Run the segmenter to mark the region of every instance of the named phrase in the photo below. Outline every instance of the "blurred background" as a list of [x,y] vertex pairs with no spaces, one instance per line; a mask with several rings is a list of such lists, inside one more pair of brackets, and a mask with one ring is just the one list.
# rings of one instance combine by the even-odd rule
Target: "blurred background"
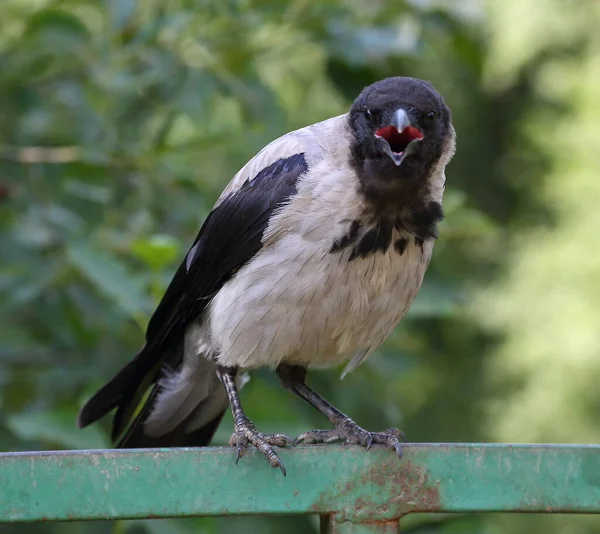
[[[446,218],[423,289],[408,316],[378,353],[340,384],[340,369],[312,373],[311,384],[370,430],[398,426],[414,441],[600,442],[600,238],[600,3],[592,1],[447,0],[3,0],[0,22],[0,451],[108,447],[108,422],[78,432],[75,417],[84,400],[137,351],[150,314],[219,192],[241,165],[270,140],[290,130],[344,112],[363,86],[390,75],[411,75],[432,81],[453,109],[459,152],[447,170]],[[2,533],[141,534],[317,532],[313,518],[243,518],[0,526]],[[600,533],[600,517],[486,515],[445,518],[418,516],[405,518],[403,533]],[[283,431],[292,435],[325,423],[317,413],[282,390],[273,374],[259,371],[242,393],[247,412],[264,431]],[[228,417],[219,430],[216,442],[224,444],[232,428]]]

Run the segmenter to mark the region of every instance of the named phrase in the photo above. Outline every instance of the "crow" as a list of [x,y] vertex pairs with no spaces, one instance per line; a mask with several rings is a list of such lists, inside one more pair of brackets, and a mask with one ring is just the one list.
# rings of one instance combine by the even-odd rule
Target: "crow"
[[272,465],[286,471],[275,449],[295,443],[283,434],[266,435],[258,431],[242,407],[238,392],[249,370],[265,366],[275,369],[284,387],[319,410],[332,423],[332,430],[316,430],[300,435],[295,442],[313,443],[340,440],[369,447],[372,443],[383,444],[401,454],[402,433],[395,429],[379,432],[366,431],[304,383],[308,369],[347,363],[344,374],[356,368],[385,340],[407,311],[420,288],[443,215],[441,203],[445,182],[445,168],[456,148],[450,111],[442,97],[428,82],[408,77],[390,77],[364,88],[346,113],[289,133],[268,144],[236,174],[213,207],[148,324],[144,345],[136,356],[87,402],[79,414],[79,427],[86,426],[116,408],[112,432],[117,447],[208,446],[229,404],[234,415],[234,431],[229,444],[237,449],[236,463],[251,443],[260,450]]

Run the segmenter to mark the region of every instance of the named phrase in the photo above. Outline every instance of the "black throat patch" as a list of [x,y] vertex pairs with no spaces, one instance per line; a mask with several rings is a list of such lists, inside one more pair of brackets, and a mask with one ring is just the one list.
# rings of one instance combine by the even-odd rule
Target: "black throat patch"
[[332,251],[353,247],[350,259],[387,251],[392,244],[394,232],[403,237],[397,239],[393,246],[400,255],[405,251],[408,241],[412,239],[418,245],[438,237],[438,225],[444,218],[443,210],[440,202],[431,200],[431,165],[424,169],[421,163],[408,160],[402,163],[401,169],[397,168],[391,161],[365,158],[360,145],[355,142],[351,147],[350,163],[358,179],[358,194],[363,197],[365,207],[364,214],[359,221],[354,221],[345,236],[334,243]]
[[[444,218],[441,203],[430,201],[421,208],[411,212],[404,217],[381,216],[372,222],[355,220],[351,222],[346,233],[334,242],[329,252],[333,253],[340,252],[346,249],[351,249],[349,260],[351,261],[357,258],[365,258],[378,252],[386,253],[393,244],[395,252],[402,255],[411,240],[416,245],[422,247],[425,241],[436,239],[438,235],[438,223]],[[394,230],[396,230],[396,236],[394,240]]]

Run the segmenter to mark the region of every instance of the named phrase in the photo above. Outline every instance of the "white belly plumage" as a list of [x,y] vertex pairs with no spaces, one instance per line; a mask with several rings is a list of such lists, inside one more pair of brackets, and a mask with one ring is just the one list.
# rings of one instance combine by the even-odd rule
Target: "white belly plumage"
[[[265,247],[228,282],[223,286],[210,305],[203,346],[209,345],[221,365],[253,368],[265,365],[275,366],[281,362],[318,367],[338,364],[359,353],[366,355],[382,343],[406,312],[419,289],[432,252],[433,244],[430,240],[419,247],[411,236],[402,255],[391,246],[385,254],[381,252],[349,261],[350,249],[334,253],[330,252],[334,240],[346,234],[352,221],[363,218],[365,207],[356,191],[356,179],[342,167],[329,167],[319,164],[298,185],[298,193],[280,213],[272,218],[264,238]],[[393,241],[403,236],[394,232]]]
[[[386,253],[377,253],[362,259],[348,260],[350,250],[331,254],[329,240],[306,240],[306,234],[289,233],[263,249],[220,290],[213,300],[205,319],[187,329],[184,364],[178,372],[166,374],[162,381],[163,389],[145,426],[149,435],[159,434],[178,425],[195,410],[202,399],[213,398],[217,410],[220,405],[209,393],[225,395],[217,386],[217,378],[209,371],[216,365],[209,358],[224,366],[250,369],[262,366],[275,366],[282,362],[312,367],[337,365],[354,356],[347,370],[351,370],[383,342],[408,309],[420,287],[434,245],[429,241],[418,247],[411,240],[401,256],[392,246]],[[209,407],[203,405],[198,416],[191,416],[187,430],[199,428],[214,414]]]
[[308,242],[298,235],[288,234],[276,243],[264,249],[229,282],[225,285],[212,302],[209,315],[210,344],[218,355],[217,360],[221,365],[248,368],[285,363],[315,366],[335,365],[348,359],[358,352],[368,353],[381,344],[405,313],[420,287],[431,254],[432,244],[428,242],[422,247],[410,243],[401,256],[392,246],[387,252],[348,261],[349,250],[342,253],[330,253],[331,242]]

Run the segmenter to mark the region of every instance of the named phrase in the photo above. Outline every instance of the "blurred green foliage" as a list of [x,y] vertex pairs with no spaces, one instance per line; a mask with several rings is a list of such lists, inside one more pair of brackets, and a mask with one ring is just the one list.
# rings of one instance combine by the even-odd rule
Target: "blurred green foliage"
[[[0,20],[0,332],[0,450],[107,447],[107,424],[77,431],[74,418],[82,402],[136,352],[148,317],[220,190],[243,163],[268,141],[292,129],[342,113],[363,86],[388,75],[410,75],[432,80],[452,107],[459,140],[457,156],[449,168],[445,203],[447,215],[423,289],[406,319],[376,356],[340,383],[338,369],[312,373],[310,382],[357,421],[374,429],[398,425],[415,441],[599,441],[600,317],[600,249],[598,242],[600,183],[600,6],[592,1],[377,0],[103,0],[4,0]],[[261,533],[317,531],[313,518],[226,518],[0,527],[6,533]],[[596,532],[600,525],[596,518],[521,516],[471,516],[447,521],[418,517],[406,519],[405,532],[482,533],[544,531],[560,533]],[[296,434],[323,423],[320,416],[282,390],[271,372],[256,372],[242,395],[247,411],[261,429]],[[232,423],[225,418],[216,440],[224,444]]]

